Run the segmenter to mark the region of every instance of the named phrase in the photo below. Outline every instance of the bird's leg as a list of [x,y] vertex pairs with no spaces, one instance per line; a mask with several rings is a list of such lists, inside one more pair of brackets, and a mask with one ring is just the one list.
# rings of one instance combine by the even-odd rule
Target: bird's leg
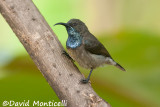
[[70,56],[64,49],[62,53],[62,54],[66,55],[66,56],[74,62],[74,61]]
[[87,78],[82,80],[81,82],[84,83],[88,83],[88,82],[90,79],[91,74],[93,70],[94,69],[91,69],[89,74]]

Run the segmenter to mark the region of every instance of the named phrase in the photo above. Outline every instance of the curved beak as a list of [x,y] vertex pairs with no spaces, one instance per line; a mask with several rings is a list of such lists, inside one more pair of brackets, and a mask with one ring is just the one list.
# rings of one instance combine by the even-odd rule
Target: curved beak
[[53,26],[58,25],[62,25],[66,27],[66,28],[71,27],[66,23],[57,23]]

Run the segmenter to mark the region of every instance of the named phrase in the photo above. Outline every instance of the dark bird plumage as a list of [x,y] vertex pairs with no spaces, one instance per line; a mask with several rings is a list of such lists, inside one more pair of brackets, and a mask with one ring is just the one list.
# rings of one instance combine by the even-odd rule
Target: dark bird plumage
[[68,35],[69,35],[66,43],[67,51],[70,57],[74,60],[78,62],[80,66],[85,67],[83,68],[91,69],[90,73],[87,79],[82,80],[83,83],[87,83],[89,80],[92,72],[95,68],[100,66],[104,64],[114,65],[115,66],[123,71],[125,71],[125,69],[120,65],[114,61],[109,53],[103,45],[99,42],[95,36],[90,33],[87,27],[83,22],[78,19],[72,19],[66,23],[58,23],[54,25],[64,25],[66,28]]

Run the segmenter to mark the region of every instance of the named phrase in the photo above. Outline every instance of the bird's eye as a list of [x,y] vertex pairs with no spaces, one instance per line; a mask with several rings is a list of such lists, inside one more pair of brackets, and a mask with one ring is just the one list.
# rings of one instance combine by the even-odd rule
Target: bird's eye
[[74,23],[71,25],[75,26],[78,24]]

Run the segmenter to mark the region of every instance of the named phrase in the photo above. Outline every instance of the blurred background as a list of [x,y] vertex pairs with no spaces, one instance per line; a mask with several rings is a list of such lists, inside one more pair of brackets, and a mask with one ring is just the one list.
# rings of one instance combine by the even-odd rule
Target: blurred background
[[[33,0],[33,1],[57,36],[64,47],[68,36],[64,27],[60,26],[53,27],[54,24],[58,22],[66,22],[73,18],[77,18],[85,22],[89,29],[106,47],[114,59],[124,67],[127,72],[123,72],[112,66],[106,66],[95,69],[90,80],[95,91],[113,107],[160,107],[160,21],[160,0]],[[2,16],[0,14],[0,37],[1,35],[0,44],[0,105],[5,100],[23,101],[28,100],[32,101],[36,100],[43,101],[51,101],[49,100],[59,101],[59,100],[54,92],[46,81],[29,56],[15,35]],[[81,72],[86,76],[88,75],[89,71],[78,66]]]

